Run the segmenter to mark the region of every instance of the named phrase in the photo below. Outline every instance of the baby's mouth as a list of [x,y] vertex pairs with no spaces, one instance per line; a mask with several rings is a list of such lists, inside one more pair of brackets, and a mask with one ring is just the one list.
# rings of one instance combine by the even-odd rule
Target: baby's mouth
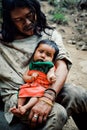
[[44,62],[42,59],[40,59],[36,61]]

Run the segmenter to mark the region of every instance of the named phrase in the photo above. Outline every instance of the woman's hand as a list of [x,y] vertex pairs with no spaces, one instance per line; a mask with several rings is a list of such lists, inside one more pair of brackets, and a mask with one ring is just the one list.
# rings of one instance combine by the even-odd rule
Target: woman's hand
[[49,114],[51,111],[52,107],[51,103],[52,105],[52,101],[48,99],[45,97],[41,97],[39,100],[32,108],[29,115],[29,119],[31,122],[31,124],[30,125],[34,127],[35,126],[39,123],[45,122],[46,121]]

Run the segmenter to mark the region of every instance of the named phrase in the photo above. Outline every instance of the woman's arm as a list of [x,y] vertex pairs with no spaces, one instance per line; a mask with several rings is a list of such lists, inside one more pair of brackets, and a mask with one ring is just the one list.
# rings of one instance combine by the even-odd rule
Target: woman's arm
[[44,97],[50,98],[51,101],[54,102],[56,97],[64,85],[65,82],[68,74],[68,70],[66,62],[63,60],[58,60],[58,62],[57,60],[55,64],[56,68],[55,74],[56,76],[56,80],[49,88],[45,90]]
[[51,87],[51,88],[55,90],[57,94],[59,93],[63,86],[66,80],[68,73],[68,71],[66,63],[64,60],[60,60],[56,61],[56,65],[55,63],[56,69],[55,73],[56,77],[56,82],[53,83]]

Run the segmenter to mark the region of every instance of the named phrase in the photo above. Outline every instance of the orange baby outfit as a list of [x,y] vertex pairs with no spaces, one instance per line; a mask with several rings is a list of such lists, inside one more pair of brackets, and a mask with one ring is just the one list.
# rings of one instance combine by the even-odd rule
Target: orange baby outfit
[[[49,81],[47,79],[47,74],[46,73],[48,72],[45,73],[38,70],[29,70],[28,74],[31,75],[33,74],[31,73],[37,72],[38,73],[38,77],[32,82],[28,83],[23,84],[25,85],[20,86],[19,97],[39,97],[43,96],[45,89],[47,89],[50,85]],[[41,62],[40,66],[41,64],[41,69],[39,65],[39,68],[41,70],[42,67],[43,69],[42,65],[43,66]],[[47,69],[46,66],[46,62],[44,68],[46,68],[45,71]],[[50,67],[50,68],[53,67],[53,62]],[[47,61],[47,67],[49,66]]]
[[45,73],[35,70],[31,70],[29,71],[29,75],[30,75],[35,72],[38,72],[38,77],[31,83],[27,83],[21,86],[20,85],[19,97],[33,97],[31,96],[39,97],[43,95],[46,88],[48,88],[50,84],[47,79],[47,75]]

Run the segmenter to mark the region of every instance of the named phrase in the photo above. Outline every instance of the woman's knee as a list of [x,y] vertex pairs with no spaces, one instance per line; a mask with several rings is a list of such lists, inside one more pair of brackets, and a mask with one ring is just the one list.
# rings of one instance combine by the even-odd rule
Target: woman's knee
[[[57,103],[55,103],[53,108],[52,109],[52,110],[49,116],[48,117],[48,123],[47,121],[48,128],[50,128],[50,130],[55,130],[53,129],[57,130],[61,130],[66,122],[67,120],[67,113],[64,107]],[[49,121],[50,121],[50,122],[49,123]],[[51,126],[52,127],[50,127],[50,126]]]
[[58,102],[66,108],[68,115],[69,116],[74,114],[72,113],[77,113],[87,111],[87,90],[80,86],[77,86],[73,84],[65,84],[62,90],[58,96],[57,98],[57,102]]

